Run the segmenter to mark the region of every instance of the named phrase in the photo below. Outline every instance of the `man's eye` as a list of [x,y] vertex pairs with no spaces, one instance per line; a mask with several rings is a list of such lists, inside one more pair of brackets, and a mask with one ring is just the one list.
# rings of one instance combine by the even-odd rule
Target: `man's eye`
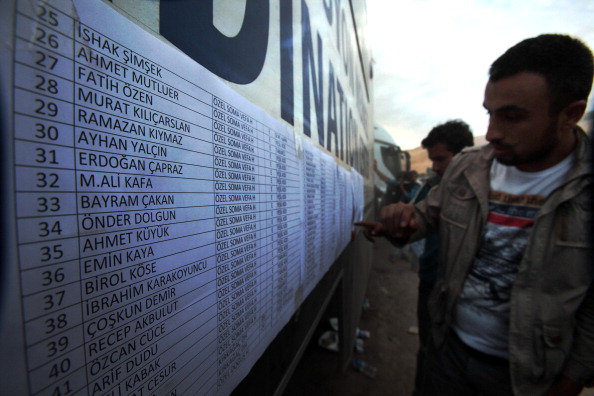
[[510,121],[518,121],[524,118],[524,114],[520,112],[511,111],[513,112],[507,112],[502,114],[502,116],[505,120]]

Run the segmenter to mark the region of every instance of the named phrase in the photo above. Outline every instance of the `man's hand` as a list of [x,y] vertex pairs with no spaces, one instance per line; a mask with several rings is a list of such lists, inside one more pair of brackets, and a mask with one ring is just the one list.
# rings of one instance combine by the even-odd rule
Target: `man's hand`
[[382,208],[381,213],[381,220],[383,233],[389,237],[399,239],[410,237],[419,227],[415,217],[415,209],[413,205],[400,202],[399,203],[388,205]]
[[371,242],[375,242],[375,237],[385,236],[398,239],[407,238],[411,236],[418,228],[418,224],[415,218],[415,210],[412,204],[396,203],[382,208],[381,213],[381,222],[358,222],[354,225],[364,227],[364,236]]
[[582,386],[562,374],[553,384],[549,390],[546,395],[549,396],[575,396],[579,395],[583,388]]
[[373,243],[375,243],[374,237],[379,237],[384,235],[382,224],[378,222],[357,222],[353,225],[364,227],[363,233],[366,239]]

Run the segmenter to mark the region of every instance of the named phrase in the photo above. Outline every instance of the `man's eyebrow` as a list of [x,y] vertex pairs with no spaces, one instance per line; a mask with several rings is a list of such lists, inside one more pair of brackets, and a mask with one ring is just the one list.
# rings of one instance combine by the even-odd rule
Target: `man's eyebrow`
[[[526,111],[526,109],[522,107],[515,105],[505,105],[494,109],[494,112],[509,111],[522,111],[522,112]],[[483,106],[490,114],[491,110],[484,104],[483,105]]]

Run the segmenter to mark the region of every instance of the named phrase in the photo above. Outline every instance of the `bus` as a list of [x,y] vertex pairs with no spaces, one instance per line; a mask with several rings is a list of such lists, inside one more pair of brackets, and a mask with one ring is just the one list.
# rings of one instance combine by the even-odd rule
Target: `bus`
[[[410,154],[399,147],[390,133],[384,128],[375,124],[374,131],[374,160],[377,166],[379,172],[387,177],[397,180],[401,177],[404,172],[410,171],[411,163],[410,158]],[[376,172],[374,175],[374,203],[376,218],[379,218],[379,211],[381,207],[399,201],[399,193],[389,186]]]

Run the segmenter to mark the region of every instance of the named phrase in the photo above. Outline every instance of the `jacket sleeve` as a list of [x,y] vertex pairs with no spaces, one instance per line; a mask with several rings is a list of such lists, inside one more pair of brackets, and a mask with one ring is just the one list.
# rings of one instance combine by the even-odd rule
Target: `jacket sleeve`
[[[439,215],[439,211],[435,206],[438,201],[437,197],[432,197],[432,195],[439,193],[435,190],[440,186],[438,185],[431,188],[428,193],[426,198],[415,205],[415,218],[419,225],[419,229],[414,234],[407,238],[396,238],[386,237],[395,247],[401,247],[409,243],[422,239],[428,235],[438,231],[438,221],[431,219],[431,216],[437,214],[437,218]],[[433,202],[433,206],[429,204]]]
[[589,387],[594,386],[594,284],[590,284],[587,294],[577,313],[577,325],[575,331],[574,340],[571,353],[569,357],[563,373],[572,380],[582,385]]
[[410,242],[421,239],[430,234],[436,233],[439,228],[439,220],[440,204],[443,192],[441,186],[445,183],[440,183],[429,190],[426,198],[415,205],[416,215],[416,219],[419,225],[419,230],[412,235],[409,241]]
[[427,194],[427,197],[415,205],[416,213],[416,219],[419,225],[419,229],[407,240],[397,240],[389,239],[392,243],[398,246],[421,239],[428,235],[439,232],[439,222],[442,202],[447,202],[447,185],[451,182],[459,181],[462,173],[467,166],[474,163],[474,157],[463,155],[464,151],[455,155],[439,183],[431,188]]

